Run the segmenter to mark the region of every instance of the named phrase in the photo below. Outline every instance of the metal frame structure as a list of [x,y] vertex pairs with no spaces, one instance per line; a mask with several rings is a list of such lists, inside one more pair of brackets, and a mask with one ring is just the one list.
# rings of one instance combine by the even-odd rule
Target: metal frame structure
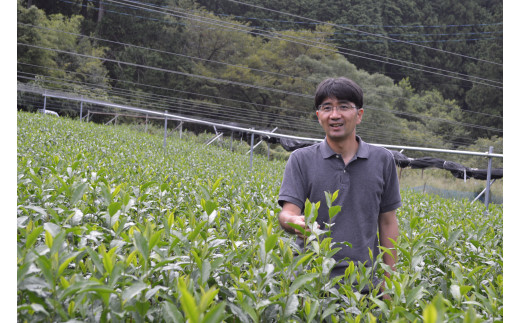
[[[29,92],[41,94],[44,98],[44,111],[47,97],[55,98],[80,102],[81,109],[80,114],[82,118],[83,103],[86,103],[103,106],[110,108],[135,112],[141,114],[145,114],[147,119],[150,115],[159,117],[153,119],[165,119],[165,124],[164,141],[163,146],[166,147],[167,127],[167,123],[168,119],[180,121],[182,132],[182,123],[186,122],[210,126],[216,129],[216,127],[240,132],[251,133],[251,139],[250,160],[250,166],[251,172],[253,167],[253,151],[256,146],[254,146],[254,135],[262,135],[268,137],[273,137],[290,139],[313,142],[321,142],[325,138],[313,138],[303,137],[274,133],[275,129],[270,132],[235,126],[186,117],[170,113],[166,110],[162,112],[134,107],[131,106],[86,98],[82,96],[75,96],[65,93],[50,92],[49,90],[44,90],[18,85],[18,91]],[[485,204],[487,210],[489,203],[489,194],[491,183],[491,172],[492,158],[503,158],[503,154],[499,154],[493,153],[493,147],[490,147],[488,152],[478,152],[454,150],[407,146],[379,144],[373,144],[371,145],[394,149],[417,151],[424,151],[429,152],[479,156],[488,158],[487,184],[485,190],[480,195],[485,192]],[[217,135],[209,144],[223,135],[217,133]],[[87,115],[87,122],[89,119],[89,112]]]

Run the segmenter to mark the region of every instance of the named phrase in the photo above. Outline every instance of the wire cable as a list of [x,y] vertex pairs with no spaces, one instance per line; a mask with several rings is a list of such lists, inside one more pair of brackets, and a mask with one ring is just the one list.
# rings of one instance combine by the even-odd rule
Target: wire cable
[[140,46],[135,45],[127,43],[113,41],[101,38],[89,36],[68,32],[63,31],[50,28],[36,26],[28,24],[17,23],[26,26],[33,27],[45,30],[52,31],[60,32],[72,35],[79,37],[84,37],[95,40],[100,41],[115,43],[120,45],[133,47],[167,54],[176,55],[188,58],[197,60],[201,60],[213,63],[222,64],[227,66],[231,66],[241,68],[253,70],[258,72],[262,72],[295,79],[300,79],[303,81],[310,81],[303,78],[280,73],[276,73],[264,70],[258,69],[252,69],[248,67],[244,66],[237,65],[231,64],[224,62],[219,61],[202,59],[194,56],[179,54],[166,51],[158,50],[151,48]]
[[[389,40],[393,40],[414,46],[418,46],[423,48],[461,57],[479,61],[491,64],[498,65],[502,66],[503,64],[473,57],[440,49],[430,47],[416,44],[412,44],[405,41],[395,39],[382,35],[358,30],[348,27],[336,24],[324,22],[317,20],[281,11],[263,7],[256,5],[251,4],[236,0],[227,0],[227,1],[255,8],[293,17],[318,23],[335,27],[353,31],[363,34],[372,36],[376,37],[380,37]],[[135,1],[125,0],[131,2]]]
[[[501,130],[494,128],[464,123],[451,120],[433,117],[421,115],[414,114],[409,112],[399,111],[389,109],[377,108],[367,104],[366,108],[371,109],[392,113],[398,115],[403,115],[423,119],[435,121],[440,122],[444,122],[466,127],[470,127],[477,128],[485,130],[503,132]],[[282,108],[272,106],[268,106],[268,108],[280,109]],[[290,113],[294,113],[294,110],[285,108],[286,111],[290,111]]]
[[[409,139],[405,137],[396,137],[395,133],[399,134],[402,129],[396,125],[385,126],[384,131],[379,131],[375,128],[370,126],[366,127],[365,126],[370,124],[365,122],[362,133],[370,134],[372,138],[384,141],[390,140],[393,142],[409,142]],[[216,120],[223,120],[227,121],[229,118],[229,114],[216,114],[213,112],[209,114],[208,113],[204,114],[203,106],[202,106],[187,100],[183,100],[186,102],[181,102],[177,105],[181,105],[181,110],[176,110],[174,111],[193,112],[193,104],[197,105],[198,112],[202,112],[206,117],[211,116]],[[149,106],[161,109],[162,110],[167,109],[171,109],[170,105],[166,105],[162,100],[159,104],[154,104],[150,105],[151,98],[147,96],[142,100],[136,100],[133,96],[130,101],[122,101],[114,100],[123,104],[128,104],[134,102],[140,105],[144,102]],[[300,131],[305,130],[305,133],[316,133],[322,136],[322,131],[320,127],[317,126],[317,123],[309,123],[313,127],[306,126],[298,119],[298,127],[292,130],[295,131]],[[468,141],[462,141],[449,140],[453,144],[459,146],[471,144],[473,143],[473,138],[468,138]],[[285,124],[276,123],[266,127],[281,126],[285,129],[290,131]],[[252,120],[247,118],[241,120],[253,125],[258,118]],[[283,120],[277,116],[276,121]],[[179,102],[175,100],[170,100],[170,102]],[[188,107],[188,110],[187,110],[182,107]],[[245,111],[244,114],[248,112],[249,111]],[[236,117],[232,120],[235,121]],[[129,95],[133,95],[130,92]]]
[[[364,59],[368,59],[366,57],[362,56],[355,55],[344,52],[341,54],[353,56]],[[409,67],[396,64],[389,63],[389,62],[375,60],[377,61],[386,64],[390,64],[399,66],[407,68],[409,68]],[[151,10],[146,8],[140,7],[133,7],[136,8],[141,9],[149,11],[153,11]],[[471,77],[476,78],[478,77],[462,74],[463,73],[458,73],[460,75],[464,75],[468,77]],[[135,16],[137,17],[147,19],[151,19],[151,18],[140,16]],[[365,55],[370,55],[374,56],[374,54],[368,53],[362,53]],[[387,57],[383,57],[386,59],[394,60],[394,59]],[[457,72],[450,71],[446,71],[446,72],[451,73],[457,73]],[[415,63],[409,62],[405,62],[409,64],[413,64],[418,65]],[[427,68],[437,69],[432,67],[424,66]],[[497,81],[489,80],[488,81],[500,83]],[[352,49],[346,49],[342,48],[345,50],[351,50],[352,52]],[[441,74],[438,75],[446,76],[447,75]],[[481,84],[487,85],[488,84],[482,83],[478,83]],[[464,80],[469,81],[464,78],[461,79]],[[66,2],[68,1],[61,0],[59,1],[62,1]],[[117,12],[115,13],[124,14],[122,13]],[[264,36],[269,37],[268,35],[264,35]],[[163,9],[165,8],[163,7],[159,7]],[[182,19],[182,16],[178,16],[176,17],[181,17]],[[115,12],[110,10],[108,11],[113,12]],[[157,19],[152,19],[155,20],[159,20]],[[423,72],[427,72],[429,71],[425,71]],[[435,73],[433,74],[437,74],[439,73]]]
[[[249,33],[261,36],[273,38],[313,47],[338,53],[387,64],[411,69],[429,73],[462,80],[498,88],[503,88],[500,86],[469,80],[466,77],[478,79],[494,83],[503,84],[499,81],[492,80],[479,77],[432,67],[426,66],[419,64],[400,60],[365,52],[339,47],[337,48],[345,51],[341,51],[331,48],[329,44],[313,41],[300,37],[298,37],[271,32],[267,34],[265,33],[250,31]],[[183,16],[180,14],[186,15],[186,13],[181,11],[181,14],[166,13],[175,17],[187,19],[209,24],[216,25],[220,27],[236,30],[235,28],[226,25],[240,26],[243,27],[242,25],[235,24],[223,21],[195,15],[189,14],[188,15],[194,16],[200,19],[191,18]],[[436,72],[421,69],[377,59],[366,57],[366,55],[377,57],[384,59],[402,62],[409,64],[416,65],[421,67],[453,74],[463,75],[464,77],[451,76]],[[301,42],[304,41],[330,47],[321,47],[319,46]],[[140,7],[130,4],[129,6],[148,10],[152,10],[144,7]],[[347,51],[363,53],[364,56],[353,54]],[[300,42],[285,38],[286,37],[300,40]],[[111,0],[111,2],[121,3],[120,1]],[[242,28],[236,31],[245,32]],[[170,11],[177,12],[172,9],[167,9]],[[163,13],[165,12],[157,10],[157,12]],[[126,2],[130,0],[122,0]],[[276,35],[282,37],[271,36]]]

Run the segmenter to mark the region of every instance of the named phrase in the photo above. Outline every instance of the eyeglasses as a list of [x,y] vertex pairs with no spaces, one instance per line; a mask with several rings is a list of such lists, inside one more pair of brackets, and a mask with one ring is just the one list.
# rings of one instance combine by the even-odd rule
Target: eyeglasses
[[348,112],[349,111],[356,108],[355,106],[351,106],[346,104],[342,104],[337,106],[335,106],[328,104],[324,104],[326,105],[319,105],[318,107],[319,111],[326,113],[328,113],[332,112],[334,108],[340,113]]

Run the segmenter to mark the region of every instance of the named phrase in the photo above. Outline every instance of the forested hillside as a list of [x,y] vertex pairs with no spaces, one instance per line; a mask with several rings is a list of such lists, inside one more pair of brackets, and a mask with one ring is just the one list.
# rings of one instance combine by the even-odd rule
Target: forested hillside
[[[315,87],[322,79],[332,76],[347,76],[359,83],[365,91],[367,112],[358,131],[368,142],[446,148],[486,150],[492,144],[500,154],[502,139],[502,1],[425,1],[421,0],[375,1],[261,0],[233,1],[156,0],[152,1],[18,0],[18,81],[47,89],[58,89],[71,93],[146,107],[167,109],[175,113],[226,122],[231,121],[256,128],[271,129],[278,127],[280,133],[319,137],[321,133],[314,116],[312,98]],[[35,110],[40,102],[27,100],[27,93],[19,92],[20,109]],[[74,115],[78,112],[64,110],[65,114]]]

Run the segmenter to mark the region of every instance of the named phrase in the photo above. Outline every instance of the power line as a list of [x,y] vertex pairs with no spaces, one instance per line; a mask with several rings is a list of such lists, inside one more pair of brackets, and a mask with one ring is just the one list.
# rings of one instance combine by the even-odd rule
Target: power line
[[18,22],[19,25],[29,26],[35,28],[53,31],[73,35],[79,37],[83,37],[99,41],[101,41],[119,45],[128,46],[140,49],[143,49],[155,52],[171,55],[202,61],[207,62],[245,69],[253,71],[259,72],[285,77],[294,78],[294,76],[289,75],[281,73],[273,72],[265,70],[257,69],[245,66],[237,65],[224,62],[201,58],[189,55],[182,54],[169,51],[162,50],[126,43],[115,41],[110,40],[97,37],[74,33],[61,30],[54,29],[46,27],[37,26]]
[[[476,128],[493,131],[502,131],[495,128],[486,127],[482,126],[462,123],[445,119],[438,118],[427,116],[419,115],[407,112],[396,111],[394,110],[377,108],[369,106],[366,108],[372,108],[376,110],[384,111],[389,112],[394,114],[398,114],[410,116],[417,118],[424,119],[429,119],[435,121],[442,121],[467,127],[471,127]],[[313,96],[300,94],[300,95],[309,99],[312,99]],[[140,67],[153,68],[148,66],[143,65]],[[278,107],[268,106],[269,108],[273,108],[278,109]],[[125,63],[127,62],[118,61],[118,63]],[[292,113],[295,111],[286,109]],[[71,54],[76,54],[74,53],[68,53]]]
[[[470,27],[491,26],[504,25],[500,22],[498,23],[476,24],[459,24],[437,25],[374,25],[352,24],[337,24],[341,26],[354,27],[359,27],[382,28],[437,28]],[[322,24],[315,22],[292,21],[286,20],[279,20],[270,18],[268,19],[264,18],[250,17],[236,15],[222,14],[215,14],[221,16],[227,16],[241,19],[252,20],[257,20],[270,21],[295,24],[304,24],[317,25]]]
[[246,66],[237,65],[219,61],[203,59],[193,56],[175,53],[136,45],[128,43],[119,42],[101,38],[74,33],[64,31],[50,28],[37,26],[29,24],[18,23],[18,24],[46,30],[69,34],[79,37],[84,37],[95,40],[118,44],[120,45],[153,51],[171,55],[179,56],[187,58],[209,62],[218,64],[222,64],[228,66],[247,69],[270,74],[297,79],[301,79],[303,81],[308,81],[308,79],[304,79],[300,77],[279,73],[276,73],[265,70],[257,69],[253,69]]
[[[206,95],[198,93],[162,87],[155,86],[141,83],[137,83],[129,81],[123,80],[118,80],[106,77],[103,78],[108,80],[127,83],[157,89],[177,92],[209,98],[213,99],[224,100],[237,103],[244,104],[251,104],[257,106],[265,107],[278,110],[285,111],[289,111],[294,114],[294,110],[286,108],[269,105],[260,104],[255,102],[243,101],[221,97]],[[44,66],[18,62],[19,64],[41,68],[63,71],[71,73],[84,75],[89,76],[92,74],[79,73],[75,72],[67,71],[63,69],[53,68],[48,67]],[[460,111],[467,114],[477,114],[503,119],[503,116],[489,114],[476,111],[463,110],[461,109]],[[395,96],[386,94],[382,91],[377,91],[376,89],[375,93],[380,94],[378,95],[389,97],[406,100],[407,101],[412,101],[412,99],[400,96]],[[417,115],[409,112],[408,116],[413,116],[419,118],[424,118],[424,116]],[[450,108],[452,107],[438,103],[436,106]],[[423,99],[419,99],[420,103],[425,101]],[[126,44],[124,45],[133,46],[130,44]],[[477,124],[472,126],[478,126]]]
[[[503,34],[503,31],[484,31],[482,32],[462,32],[444,33],[446,32],[438,33],[414,33],[410,34],[400,33],[388,33],[387,36],[394,37],[399,37],[397,36],[406,37],[431,36],[450,36],[454,35],[458,36],[463,35],[476,35],[499,34]],[[250,20],[261,20],[273,22],[287,22],[292,23],[289,21],[284,21],[273,19],[267,19],[241,16],[225,14],[214,14],[217,16],[221,16],[241,19]],[[334,32],[333,35],[357,35],[359,32]],[[261,26],[257,25],[251,25],[252,28],[259,29],[267,29],[268,27]],[[423,27],[425,28],[430,26],[393,26],[392,27],[396,28],[411,27]],[[361,27],[367,25],[359,25],[337,24],[341,26]],[[391,26],[372,26],[379,28],[386,28]],[[479,26],[477,25],[452,25],[455,26]],[[325,33],[327,32],[313,31],[316,33]],[[286,31],[292,29],[286,29],[284,30],[277,30],[280,31]],[[431,26],[432,27],[446,27],[444,26]],[[317,23],[311,23],[314,25],[320,25]],[[291,22],[294,23],[305,23],[303,22]],[[479,24],[487,26],[489,24]],[[385,34],[377,34],[383,36]]]
[[[363,31],[358,30],[348,27],[331,23],[323,22],[313,19],[293,14],[280,11],[251,4],[245,3],[241,1],[233,0],[226,0],[228,1],[239,4],[264,10],[274,12],[279,14],[286,15],[322,24],[344,29],[355,31],[364,34],[372,36],[379,37],[390,40],[394,40],[400,42],[415,46],[418,46],[430,50],[441,52],[447,54],[458,56],[483,62],[491,64],[498,65],[502,66],[503,64],[473,57],[461,54],[421,45],[415,44],[385,36]],[[134,1],[126,0],[132,2]]]
[[55,49],[29,44],[22,43],[18,42],[17,45],[27,46],[30,47],[53,51],[61,53],[70,54],[88,58],[97,59],[105,61],[137,67],[146,68],[158,71],[203,79],[218,82],[234,85],[236,85],[253,88],[261,90],[271,91],[283,94],[292,95],[307,98],[311,98],[311,96],[298,93],[260,86],[234,81],[216,78],[195,74],[177,71],[134,63],[128,62],[112,59],[99,57],[91,55],[77,53],[63,50]]
[[[316,141],[321,141],[324,139],[305,138],[282,134],[239,127],[223,124],[217,124],[213,122],[196,119],[175,115],[171,115],[167,113],[152,111],[123,105],[115,104],[109,102],[77,97],[77,95],[71,96],[72,93],[42,93],[35,89],[25,89],[31,92],[43,94],[47,97],[52,97],[62,99],[85,102],[108,107],[132,111],[144,114],[150,113],[168,118],[173,118],[182,121],[191,122],[235,130],[250,133],[254,133],[271,137],[287,138],[290,139]],[[463,151],[448,150],[442,149],[443,150],[428,148],[387,145],[381,144],[376,144],[374,145],[397,149],[401,149],[425,151],[432,151],[448,153],[453,153],[469,155],[474,155],[490,157],[503,157],[503,154],[496,154],[482,153]],[[24,87],[21,88],[18,84],[18,91],[24,91]]]
[[[362,56],[351,54],[350,53],[337,51],[339,53],[346,55],[353,56],[364,59],[367,59],[386,64],[389,64],[421,71],[439,75],[446,77],[450,77],[450,76],[442,74],[410,67],[397,64],[390,63],[386,61],[383,61],[372,59]],[[432,67],[424,66],[424,67],[456,74],[463,75],[466,77],[478,78],[474,76],[464,74],[451,71],[448,71]],[[284,38],[273,37],[266,34],[262,34],[251,32],[253,34],[260,35],[273,38],[282,39]],[[133,9],[140,9],[153,12],[154,10],[137,6]],[[377,57],[378,55],[370,54],[372,53],[360,52],[365,55],[369,55]],[[107,12],[114,12],[119,14],[130,15],[111,10],[107,10]],[[493,86],[489,84],[478,82],[472,81],[475,83],[489,86]],[[414,65],[421,65],[414,63],[400,60],[402,62]],[[152,18],[140,16],[134,16],[137,17],[146,19],[150,19]],[[454,78],[466,81],[471,81],[464,78]],[[486,80],[488,81],[502,84],[501,82],[490,80]],[[381,58],[385,59],[396,60],[391,58],[382,56],[384,57]],[[345,50],[355,51],[356,50],[348,49],[338,47]],[[175,16],[186,19],[191,19],[181,16]],[[68,1],[61,0],[60,1],[66,2]],[[495,87],[500,88],[502,87],[495,86]],[[357,41],[363,41],[361,40],[354,40]],[[310,44],[304,44],[308,46]],[[479,78],[481,79],[485,80],[487,79]],[[151,19],[154,20],[159,20],[157,19]],[[164,8],[163,6],[159,8]],[[167,21],[168,23],[172,22]],[[239,30],[243,32],[245,31]]]
[[[457,42],[478,41],[487,41],[492,40],[503,39],[504,38],[490,37],[486,37],[488,38],[484,38],[462,39],[455,39],[433,40],[410,40],[407,42],[414,43],[426,43],[447,42]],[[371,42],[378,43],[383,43],[386,41],[382,40],[372,40],[366,39],[366,40],[335,38],[327,38],[328,40],[333,41],[355,42],[363,42],[367,43]],[[399,42],[397,41],[390,41],[393,42]]]
[[[365,52],[339,47],[338,48],[346,51],[338,51],[340,50],[330,48],[330,44],[323,43],[310,40],[300,37],[280,34],[272,32],[268,33],[250,31],[247,33],[287,41],[306,46],[309,46],[346,55],[374,61],[381,63],[407,68],[433,74],[451,78],[458,79],[484,85],[499,88],[503,87],[485,83],[479,82],[472,80],[468,80],[467,77],[483,80],[493,83],[502,84],[501,82],[465,74],[427,66],[411,62],[396,59]],[[172,11],[178,14],[166,13],[168,14],[175,17],[192,20],[242,32],[247,32],[242,25],[235,24],[228,22],[200,16],[190,14],[180,11],[176,11],[172,9],[168,9],[168,11]],[[413,65],[453,74],[463,75],[463,77],[452,76],[428,70],[421,69],[377,59],[366,57],[366,55]],[[132,3],[127,5],[140,9],[152,11],[154,9],[149,9],[144,7],[140,7]],[[226,25],[239,26],[243,29],[237,29]],[[181,15],[187,15],[194,16],[200,20],[188,17]],[[322,47],[310,44],[307,42],[322,45],[327,47]],[[364,56],[353,54],[349,52],[355,52],[363,54]],[[113,0],[110,2],[120,3],[120,2]],[[165,13],[162,11],[156,10],[158,13]],[[299,42],[288,38],[300,40]],[[145,5],[153,7],[152,5],[142,4]],[[128,0],[122,0],[126,1],[132,2]],[[308,43],[301,42],[304,41]]]
[[[412,114],[414,113],[396,111],[394,110],[384,109],[367,106],[367,108],[372,108],[376,110],[384,111],[389,112],[395,114],[400,114],[414,117],[422,119],[429,119],[435,121],[442,121],[467,127],[471,127],[483,129],[493,131],[502,131],[495,128],[486,127],[477,125],[467,124],[459,122],[438,118],[420,115]],[[310,99],[313,97],[309,95],[298,94],[301,96]],[[143,65],[139,67],[150,68],[154,69],[154,67]],[[267,106],[271,108],[279,109],[279,107]],[[68,52],[67,53],[76,55],[78,53]],[[117,63],[128,63],[121,61],[117,61]],[[289,109],[285,109],[294,113],[294,111]],[[382,92],[378,94],[384,95]],[[84,56],[82,53],[80,56]],[[85,55],[91,57],[93,56],[87,55]],[[249,101],[247,104],[251,104]],[[37,47],[39,46],[34,46]],[[64,52],[66,51],[61,51]]]
[[[162,109],[171,109],[170,105],[164,105],[170,103],[185,112],[192,112],[195,110],[189,110],[189,106],[197,105],[197,114],[203,114],[207,117],[210,116],[222,119],[229,119],[229,115],[220,112],[231,113],[234,120],[241,120],[247,123],[252,124],[258,123],[259,118],[254,116],[247,116],[251,112],[261,113],[263,118],[286,122],[289,124],[298,124],[298,129],[316,130],[316,127],[309,128],[307,125],[303,124],[301,119],[293,116],[284,116],[270,112],[261,112],[243,108],[233,107],[207,102],[198,102],[186,99],[156,95],[148,95],[140,93],[136,93],[129,90],[122,89],[114,90],[107,90],[115,96],[119,95],[128,96],[123,103],[127,104],[133,102],[141,103],[145,101],[147,106],[151,106]],[[44,81],[46,82],[64,85],[68,85],[71,80],[65,80],[65,82],[55,81]],[[81,82],[75,82],[86,85],[89,83]],[[117,101],[116,96],[112,99]],[[218,108],[218,112],[213,110]],[[18,76],[22,78],[28,77]]]
[[[404,137],[397,137],[394,135],[402,129],[396,125],[388,125],[390,126],[385,126],[384,131],[378,131],[377,128],[364,127],[360,128],[360,133],[370,134],[373,139],[379,138],[384,141],[390,140],[396,142],[410,142],[410,138]],[[179,103],[178,99],[173,101],[167,96],[167,102],[160,101],[162,103],[153,104],[149,105],[151,101],[159,102],[160,98],[156,99],[148,95],[147,96],[136,94],[146,101],[136,100],[136,95],[130,91],[125,90],[131,98],[130,101],[123,102],[123,104],[127,104],[130,102],[136,102],[141,105],[143,101],[148,105],[158,108],[165,109],[171,109],[170,105],[163,105],[169,101],[173,102],[182,107],[188,107],[188,110],[184,109],[180,109],[183,111],[192,111],[193,104],[198,104],[187,100],[181,99],[179,100],[183,101]],[[301,119],[296,121],[298,126],[295,130],[300,132],[305,129],[307,134],[309,132],[322,134],[321,128],[319,128],[315,122],[311,128],[301,123]],[[219,120],[227,120],[230,115],[212,112],[204,114],[206,116],[211,116],[215,119]],[[473,143],[473,139],[468,137],[468,141],[463,142],[459,141],[449,140],[452,144],[459,145],[467,145]],[[239,119],[254,124],[257,119],[241,118]],[[276,123],[274,125],[282,126],[287,130],[287,125]],[[282,120],[277,114],[276,122]],[[231,108],[233,112],[237,112],[235,108]],[[201,108],[198,112],[204,112]],[[250,110],[244,110],[246,114]],[[237,113],[235,113],[234,121],[235,121]],[[212,104],[217,107],[223,107],[221,106]],[[365,123],[364,125],[369,125],[369,123]],[[262,115],[266,115],[264,111]],[[419,141],[413,141],[419,143]]]
[[[377,57],[381,57],[382,59],[386,59],[393,60],[409,64],[420,66],[431,69],[445,72],[454,74],[463,75],[464,77],[451,77],[461,80],[468,81],[465,77],[470,77],[496,83],[501,84],[501,82],[496,81],[477,77],[460,73],[422,65],[416,63],[398,60],[388,57],[376,55],[375,54],[338,47],[338,48],[343,50],[362,53],[363,55],[367,55]],[[356,57],[364,59],[367,59],[386,64],[394,65],[430,73],[447,77],[450,77],[450,76],[443,74],[415,68],[411,67],[379,60],[368,58],[364,56],[355,55],[347,52],[335,51],[342,54]],[[260,35],[273,38],[281,39],[287,41],[291,41],[281,37],[273,37],[267,34],[256,33],[254,32],[249,32],[252,34]],[[152,12],[157,12],[157,10],[137,6],[133,5],[135,9],[140,9]],[[172,15],[180,18],[195,20],[195,19],[177,15]],[[494,85],[473,81],[469,81],[475,83],[490,86]],[[312,45],[297,42],[293,41],[294,42],[308,46]],[[139,16],[135,16],[146,19],[151,19],[151,18]],[[220,25],[218,26],[230,29],[230,27]],[[314,46],[315,47],[323,49],[330,50],[329,48],[325,48]],[[306,40],[308,39],[302,38],[298,38],[302,40]],[[154,6],[140,3],[143,5]],[[240,30],[238,31],[244,32],[244,30]],[[495,86],[494,87],[502,88],[498,86]],[[165,7],[158,7],[163,9]],[[201,18],[203,17],[197,16],[195,16]],[[152,20],[158,20],[157,18]],[[208,22],[204,23],[212,24]],[[363,41],[361,40],[355,40],[358,41]],[[165,13],[160,11],[158,12]],[[128,3],[126,6],[128,7]],[[111,1],[114,2],[118,1]]]

